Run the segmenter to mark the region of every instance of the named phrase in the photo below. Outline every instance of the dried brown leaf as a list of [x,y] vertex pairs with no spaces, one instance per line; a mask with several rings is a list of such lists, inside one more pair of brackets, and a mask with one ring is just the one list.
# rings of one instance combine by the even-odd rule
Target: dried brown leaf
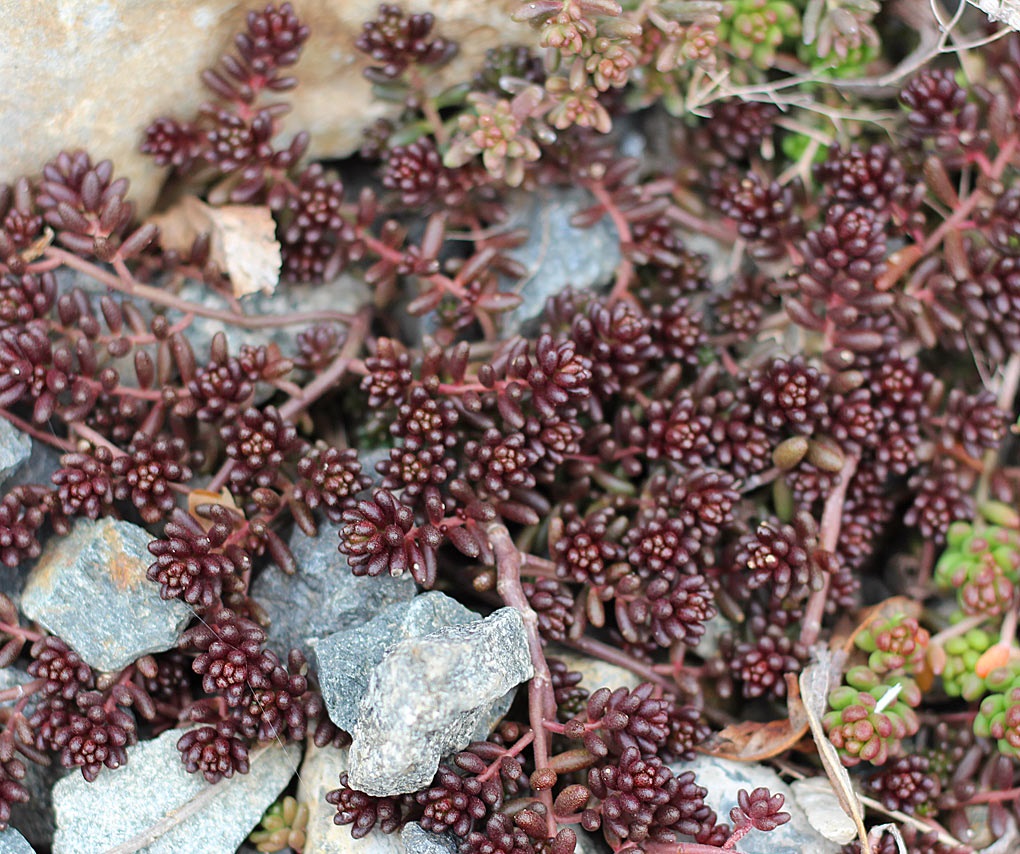
[[795,746],[808,731],[808,719],[800,694],[800,689],[795,674],[786,674],[788,715],[786,719],[763,722],[746,721],[726,727],[716,735],[710,746],[701,748],[700,752],[717,757],[746,762],[759,762],[773,757]]
[[149,221],[160,227],[160,244],[164,250],[173,249],[187,254],[198,234],[209,233],[211,242],[210,260],[229,276],[235,297],[260,292],[273,293],[278,283],[282,261],[280,245],[276,238],[276,224],[268,207],[243,205],[208,206],[195,197],[186,197],[183,201],[163,214],[150,217]]

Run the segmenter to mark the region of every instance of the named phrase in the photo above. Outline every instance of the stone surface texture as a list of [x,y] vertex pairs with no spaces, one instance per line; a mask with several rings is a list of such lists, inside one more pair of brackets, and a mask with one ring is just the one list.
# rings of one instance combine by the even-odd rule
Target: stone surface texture
[[401,829],[401,840],[409,854],[457,854],[459,847],[458,839],[451,834],[437,834],[425,830],[416,822],[410,822]]
[[26,839],[15,829],[10,827],[0,833],[0,854],[34,854],[34,849]]
[[319,536],[312,539],[296,528],[288,541],[298,566],[295,574],[288,576],[273,567],[267,567],[253,583],[251,594],[269,615],[271,622],[269,633],[270,646],[284,657],[290,648],[299,648],[308,658],[312,652],[308,639],[320,639],[337,632],[357,627],[395,603],[410,601],[415,594],[415,584],[409,575],[396,578],[388,575],[374,578],[353,576],[344,556],[330,546],[337,542],[339,525],[323,521],[319,526]]
[[580,189],[563,190],[559,189],[517,195],[505,228],[525,228],[530,236],[525,243],[506,253],[524,266],[529,273],[514,287],[524,301],[504,320],[507,329],[514,329],[540,316],[548,299],[570,286],[579,290],[606,284],[611,280],[621,259],[619,235],[609,219],[605,217],[589,229],[572,226],[570,220],[575,214],[595,204],[595,200],[587,191]]
[[395,604],[384,609],[370,621],[311,643],[322,693],[330,718],[339,727],[350,732],[357,721],[359,705],[367,689],[371,675],[384,656],[388,647],[407,639],[420,637],[445,627],[460,625],[480,619],[479,615],[442,593],[430,592],[416,597],[409,602]]
[[[245,12],[264,8],[266,0],[105,0],[96,3],[79,0],[0,0],[0,19],[18,24],[0,30],[0,113],[6,118],[0,129],[0,182],[39,173],[44,163],[63,148],[86,148],[95,159],[113,159],[117,175],[131,179],[133,197],[144,211],[150,207],[166,174],[137,150],[145,128],[155,117],[169,115],[188,120],[211,94],[199,81],[200,72],[231,47],[234,35],[244,29]],[[368,82],[362,76],[365,61],[353,46],[363,22],[374,17],[379,0],[303,0],[295,6],[312,31],[301,59],[293,71],[301,83],[288,96],[294,110],[284,119],[283,140],[302,129],[311,132],[311,157],[341,157],[357,149],[363,127],[397,108],[372,101]],[[486,49],[502,42],[533,42],[533,31],[508,19],[518,0],[411,0],[403,5],[415,11],[432,11],[440,23],[436,31],[461,43],[460,53],[437,81],[437,87],[464,78],[479,65]]]
[[33,445],[31,438],[5,419],[0,419],[0,483],[4,483],[16,470],[29,460]]
[[115,771],[103,770],[93,783],[87,783],[79,773],[68,776],[56,785],[54,792],[57,820],[54,854],[96,854],[133,842],[131,850],[155,854],[178,854],[182,852],[233,852],[258,823],[266,808],[273,803],[292,777],[300,759],[299,745],[273,745],[251,751],[251,771],[211,785],[199,774],[190,774],[185,770],[176,747],[181,731],[172,729],[151,740],[129,747],[127,765]]
[[[276,316],[294,312],[311,313],[327,310],[354,314],[372,298],[368,287],[354,276],[342,275],[330,282],[310,284],[289,283],[270,294],[260,292],[243,296],[238,301],[246,314],[260,316]],[[201,362],[207,359],[212,338],[220,331],[225,335],[230,353],[236,356],[242,345],[258,346],[276,343],[288,354],[292,348],[294,337],[313,323],[249,329],[215,319],[195,316],[188,330],[189,342]],[[230,310],[232,305],[225,297],[199,281],[187,280],[179,292],[181,298],[213,309]],[[262,403],[276,391],[269,384],[258,384],[255,402]],[[174,322],[181,320],[184,315],[171,309],[166,315]],[[127,370],[127,376],[133,376],[133,370]]]
[[770,767],[752,763],[743,763],[706,756],[699,756],[689,762],[676,763],[671,766],[676,773],[695,771],[697,784],[709,790],[705,801],[722,820],[728,820],[730,810],[737,804],[737,793],[741,788],[749,792],[758,787],[767,787],[772,794],[782,794],[785,799],[783,810],[791,814],[791,821],[767,833],[752,831],[740,840],[738,849],[744,854],[836,854],[841,850],[841,845],[826,838],[812,827],[788,785]]
[[376,828],[360,839],[353,839],[350,825],[338,826],[332,822],[337,809],[324,801],[326,793],[339,787],[339,774],[349,768],[348,750],[330,748],[320,749],[309,743],[300,771],[297,799],[309,806],[309,817],[303,854],[405,854],[406,850],[399,833],[385,834]]
[[373,673],[359,708],[350,751],[350,786],[372,795],[386,795],[414,791],[430,783],[442,756],[465,747],[475,736],[480,724],[488,719],[492,705],[534,674],[521,614],[510,608],[501,608],[483,620],[439,630],[425,636],[404,640],[391,647]]
[[144,654],[162,651],[174,646],[193,613],[184,602],[161,600],[158,586],[146,579],[146,572],[153,559],[146,548],[152,537],[144,529],[128,522],[106,518],[98,521],[79,519],[68,536],[51,540],[29,574],[21,600],[23,613],[69,643],[91,667],[101,671],[118,671]]

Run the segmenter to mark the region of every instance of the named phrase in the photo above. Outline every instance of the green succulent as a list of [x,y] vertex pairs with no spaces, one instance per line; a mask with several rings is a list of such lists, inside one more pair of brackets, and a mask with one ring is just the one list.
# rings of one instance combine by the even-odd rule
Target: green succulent
[[859,77],[863,75],[867,66],[879,55],[879,45],[867,42],[848,49],[842,54],[832,51],[824,55],[819,55],[814,45],[801,44],[798,48],[798,58],[816,73],[841,79]]
[[986,679],[987,686],[991,692],[982,701],[973,725],[975,734],[981,737],[996,739],[998,750],[1004,755],[1020,758],[1020,670],[1013,666],[995,669]]
[[785,0],[730,0],[723,5],[717,32],[721,43],[725,44],[739,59],[748,60],[760,68],[770,68],[774,63],[776,52],[783,42],[798,37],[801,32],[801,18],[795,6]]
[[889,619],[877,621],[859,634],[855,641],[858,648],[869,653],[869,667],[878,675],[897,673],[915,675],[923,668],[929,639],[929,632],[920,626],[917,620],[901,613]]
[[250,833],[249,840],[261,852],[279,852],[288,849],[301,853],[306,841],[305,832],[309,817],[308,804],[300,803],[292,796],[286,796],[270,806],[262,818],[260,828]]
[[984,695],[987,689],[986,680],[977,675],[975,667],[980,657],[995,641],[995,637],[982,629],[973,629],[962,635],[950,639],[942,646],[947,658],[941,675],[945,692],[951,697],[961,697],[969,701],[976,701]]
[[977,526],[969,522],[954,522],[947,531],[947,547],[935,567],[935,582],[944,589],[956,588],[959,605],[965,614],[995,616],[1004,613],[1014,601],[1016,584],[1020,578],[1020,531],[996,525]]
[[830,693],[828,700],[830,711],[823,716],[822,721],[828,737],[839,753],[844,766],[852,767],[863,761],[876,765],[882,765],[893,755],[899,752],[901,740],[917,733],[920,723],[913,708],[920,704],[921,692],[911,678],[903,676],[883,682],[869,667],[854,667],[845,675],[846,683]]
[[878,55],[881,45],[873,20],[882,7],[876,0],[808,0],[803,9],[803,39],[798,48],[798,58],[817,73],[824,73],[828,76],[842,78],[860,76],[871,61]]

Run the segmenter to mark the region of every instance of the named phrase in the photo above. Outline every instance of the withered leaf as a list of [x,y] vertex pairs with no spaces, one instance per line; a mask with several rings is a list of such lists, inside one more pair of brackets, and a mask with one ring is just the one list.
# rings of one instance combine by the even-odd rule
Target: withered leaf
[[710,745],[701,747],[699,751],[712,756],[745,762],[759,762],[777,755],[795,746],[808,731],[808,719],[801,697],[800,689],[795,674],[786,674],[788,718],[765,722],[746,721],[726,727],[716,735]]
[[210,234],[210,260],[229,276],[234,295],[239,297],[258,292],[272,293],[277,285],[282,264],[281,247],[276,238],[276,224],[268,207],[253,205],[210,206],[194,197],[188,197],[165,213],[151,217],[149,221],[159,226],[161,247],[188,252],[198,234]]

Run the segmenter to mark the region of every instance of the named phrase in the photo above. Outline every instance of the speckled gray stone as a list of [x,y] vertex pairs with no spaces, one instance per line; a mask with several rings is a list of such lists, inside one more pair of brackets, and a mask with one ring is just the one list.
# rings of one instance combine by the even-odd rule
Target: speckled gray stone
[[28,841],[13,827],[0,832],[0,854],[35,854],[34,849]]
[[457,854],[459,848],[458,839],[451,834],[437,834],[425,830],[416,822],[410,822],[401,829],[401,840],[409,854]]
[[201,774],[190,774],[185,770],[176,747],[181,730],[169,730],[153,740],[141,742],[128,749],[128,764],[114,771],[103,770],[91,785],[77,773],[61,780],[53,790],[58,822],[53,854],[97,854],[134,840],[135,850],[151,854],[178,854],[182,852],[234,852],[291,780],[301,758],[299,745],[271,746],[252,750],[250,772],[209,785]]
[[15,427],[8,420],[0,418],[0,484],[5,483],[12,474],[30,458],[33,443],[30,437]]
[[411,601],[417,589],[410,576],[354,577],[345,557],[336,550],[339,526],[328,522],[321,522],[318,537],[310,538],[296,527],[288,542],[297,564],[295,575],[286,575],[274,567],[268,567],[256,578],[250,593],[270,617],[269,645],[284,657],[290,648],[299,648],[308,658],[312,654],[308,639],[318,639],[360,625],[395,603]]
[[158,585],[146,580],[146,570],[153,560],[146,546],[154,538],[140,526],[108,518],[97,521],[78,519],[68,536],[55,539],[47,546],[29,574],[21,599],[22,612],[68,642],[91,667],[103,671],[118,671],[144,654],[162,651],[174,646],[192,614],[190,607],[178,600],[165,601],[160,598]]
[[542,311],[548,298],[559,293],[569,286],[579,290],[609,283],[621,259],[619,237],[609,218],[605,217],[590,228],[577,228],[569,222],[575,214],[595,204],[595,199],[583,189],[565,190],[548,190],[516,196],[506,228],[525,228],[530,238],[521,246],[508,250],[507,254],[525,266],[528,272],[516,289],[524,302],[506,317],[505,328],[512,330],[537,317]]
[[772,794],[782,794],[785,800],[783,810],[791,814],[791,821],[767,833],[752,831],[740,840],[738,849],[745,854],[837,854],[841,849],[840,844],[827,839],[815,830],[798,804],[790,788],[773,769],[760,764],[744,763],[707,756],[698,756],[693,760],[671,765],[675,773],[694,771],[697,784],[707,789],[706,802],[720,817],[725,817],[737,803],[737,794],[741,788],[749,792],[758,787],[767,787]]
[[[342,275],[331,282],[316,284],[286,284],[270,295],[260,292],[241,297],[240,302],[246,314],[261,316],[275,316],[296,312],[332,311],[354,313],[371,298],[366,285],[354,276]],[[292,346],[294,336],[314,323],[309,323],[249,329],[204,317],[195,317],[189,329],[189,341],[200,363],[208,357],[210,343],[217,332],[225,333],[231,355],[236,355],[242,345],[260,346],[275,342],[286,350]],[[221,310],[230,310],[231,306],[227,299],[200,282],[189,280],[181,288],[180,295],[183,299]],[[271,395],[275,389],[265,384],[259,384],[256,399]],[[181,320],[182,314],[172,310],[167,312],[167,317],[173,321]]]
[[443,629],[424,636],[407,639],[393,646],[373,672],[352,733],[349,776],[351,787],[376,796],[416,791],[430,782],[443,755],[463,748],[473,739],[480,723],[488,718],[492,705],[534,674],[521,614],[510,608],[501,608],[483,620]]
[[356,723],[359,705],[368,687],[371,675],[383,658],[387,648],[401,641],[422,636],[445,627],[459,625],[480,619],[479,615],[442,593],[430,592],[416,597],[409,602],[399,603],[385,608],[375,617],[362,625],[311,642],[315,667],[329,716],[336,725],[350,733]]
[[28,484],[40,484],[48,486],[52,485],[51,476],[60,466],[61,453],[56,449],[42,441],[34,441],[31,445],[30,453],[20,466],[8,475],[3,487],[6,491],[17,485]]

